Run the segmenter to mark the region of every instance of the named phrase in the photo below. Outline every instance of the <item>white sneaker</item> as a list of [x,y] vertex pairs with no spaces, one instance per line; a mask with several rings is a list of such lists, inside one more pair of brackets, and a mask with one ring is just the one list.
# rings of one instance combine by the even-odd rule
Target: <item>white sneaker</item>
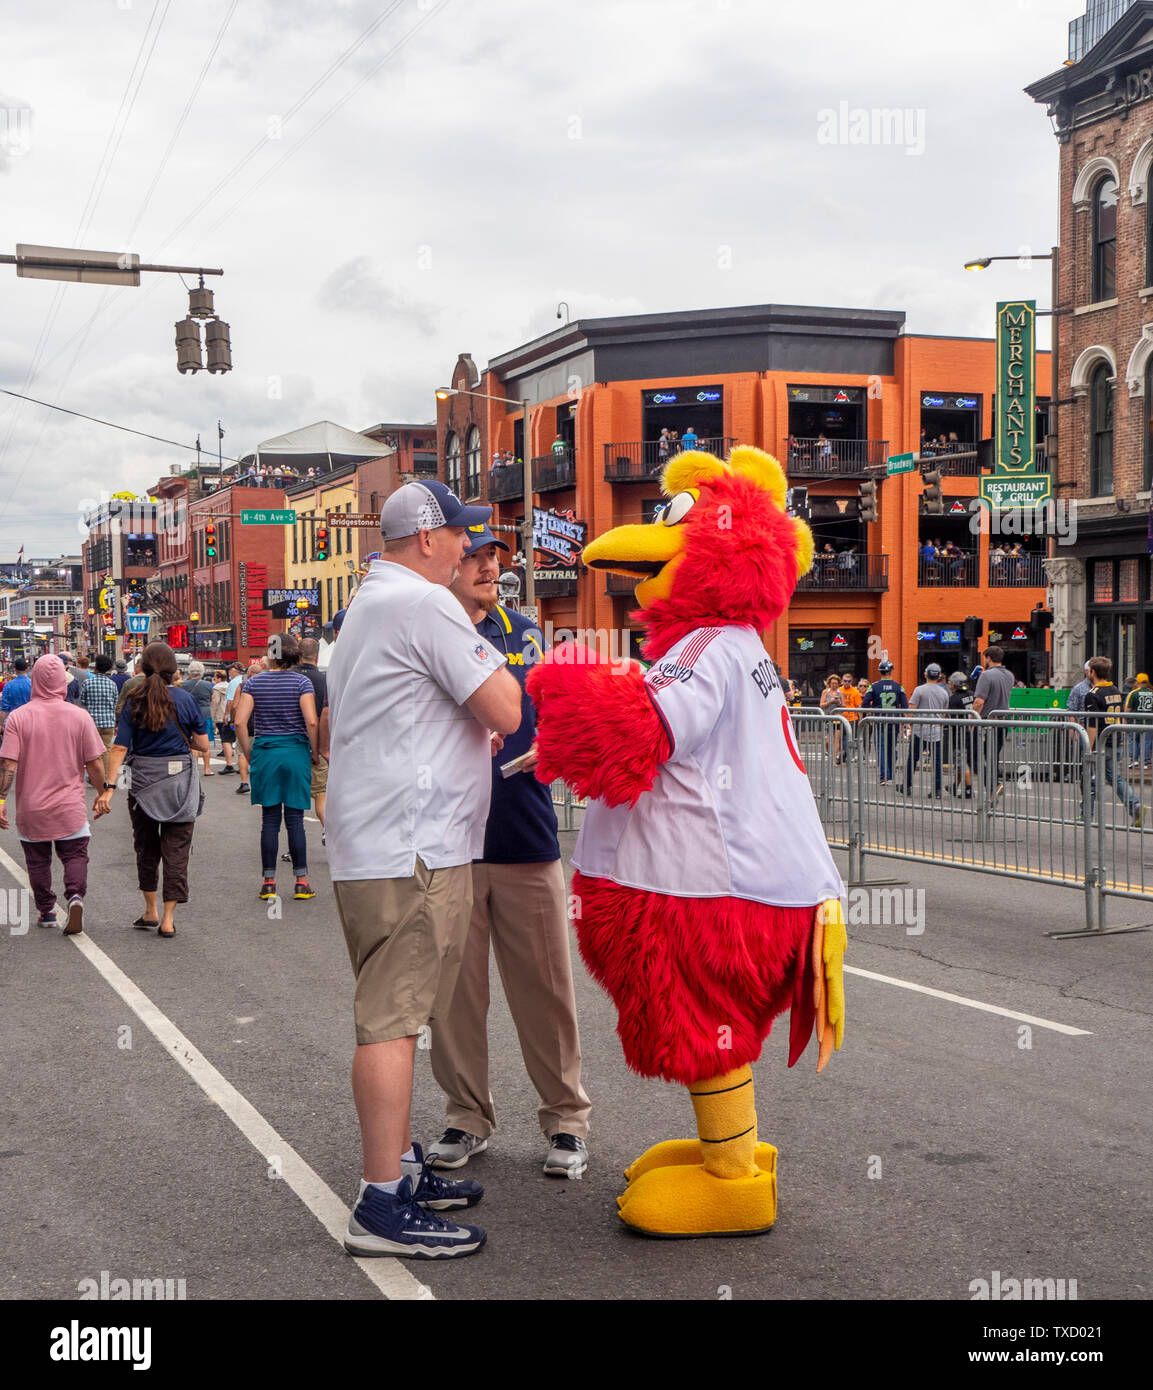
[[576,1136],[562,1132],[551,1136],[550,1147],[543,1166],[544,1175],[577,1179],[583,1175],[588,1165],[588,1149],[584,1140]]
[[464,1166],[472,1155],[482,1152],[487,1148],[487,1138],[482,1138],[456,1128],[447,1128],[439,1141],[430,1146],[428,1157],[429,1166],[437,1169],[450,1170]]

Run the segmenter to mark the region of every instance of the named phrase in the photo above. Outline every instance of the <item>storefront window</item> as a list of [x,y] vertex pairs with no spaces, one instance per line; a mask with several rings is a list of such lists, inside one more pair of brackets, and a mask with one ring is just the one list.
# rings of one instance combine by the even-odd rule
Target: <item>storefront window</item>
[[857,678],[868,673],[868,630],[864,628],[808,629],[790,628],[787,673],[798,686],[803,697],[813,699],[819,697],[828,674],[848,672]]
[[930,457],[972,449],[980,437],[980,413],[981,399],[979,395],[936,392],[923,392],[921,396],[920,451],[922,457]]

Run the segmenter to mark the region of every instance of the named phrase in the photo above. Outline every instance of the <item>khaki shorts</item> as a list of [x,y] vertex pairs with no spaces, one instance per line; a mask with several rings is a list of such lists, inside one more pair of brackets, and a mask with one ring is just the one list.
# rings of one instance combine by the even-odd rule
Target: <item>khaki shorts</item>
[[451,1003],[462,958],[473,901],[471,864],[430,871],[418,857],[415,875],[409,878],[335,881],[334,889],[347,947],[356,976],[354,1015],[357,1043],[363,1045],[414,1036],[433,1019],[443,1015]]
[[318,762],[312,767],[311,780],[311,793],[313,797],[326,794],[328,771],[328,760],[318,755]]

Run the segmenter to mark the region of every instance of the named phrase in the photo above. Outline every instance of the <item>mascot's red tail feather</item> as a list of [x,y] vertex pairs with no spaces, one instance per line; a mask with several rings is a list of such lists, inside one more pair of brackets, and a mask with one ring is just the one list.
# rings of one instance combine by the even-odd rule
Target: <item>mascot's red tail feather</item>
[[793,992],[790,1013],[790,1041],[788,1066],[792,1067],[801,1057],[812,1035],[816,1020],[815,979],[811,945],[812,936],[811,931],[794,961]]
[[580,798],[600,798],[610,806],[631,805],[652,786],[659,767],[672,754],[668,735],[645,689],[642,669],[636,661],[623,668],[619,664],[602,661],[585,647],[570,642],[554,648],[528,673],[527,688],[539,712],[537,779],[545,783],[563,777]]

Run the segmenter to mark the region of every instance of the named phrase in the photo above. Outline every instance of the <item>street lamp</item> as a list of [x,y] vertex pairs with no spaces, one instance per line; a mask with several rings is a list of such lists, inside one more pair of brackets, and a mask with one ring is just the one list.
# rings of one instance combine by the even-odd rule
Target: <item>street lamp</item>
[[[526,517],[519,528],[514,525],[511,529],[517,532],[526,555],[525,572],[525,593],[524,606],[529,609],[532,617],[536,622],[535,575],[534,571],[535,551],[533,544],[533,503],[531,445],[531,404],[526,395],[520,402],[524,412],[522,451],[522,467],[527,475],[524,487]],[[475,391],[448,387],[436,389],[435,395],[438,400],[446,400],[455,396],[465,395],[496,402],[508,406],[510,400]]]
[[[1037,311],[1037,317],[1045,316],[1056,317],[1068,311],[1058,309],[1059,287],[1059,248],[1054,246],[1048,254],[1024,254],[976,258],[965,262],[964,268],[968,271],[978,271],[986,269],[995,261],[1051,261],[1051,308],[1046,311]],[[1051,404],[1049,433],[1055,443],[1051,450],[1046,440],[1046,454],[1055,454],[1059,431],[1058,426],[1060,397],[1059,348],[1059,335],[1055,324],[1051,336],[1050,360],[1051,366]]]

